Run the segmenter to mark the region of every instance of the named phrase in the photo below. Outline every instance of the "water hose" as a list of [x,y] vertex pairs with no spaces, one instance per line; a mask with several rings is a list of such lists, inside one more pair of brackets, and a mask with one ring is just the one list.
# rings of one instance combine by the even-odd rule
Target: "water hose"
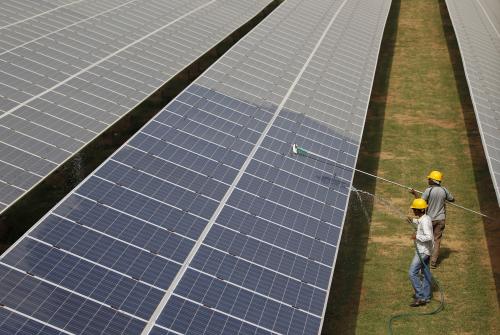
[[[415,312],[409,313],[401,313],[393,315],[390,317],[387,323],[387,333],[391,335],[393,334],[392,325],[395,320],[413,317],[420,316],[430,316],[438,313],[444,309],[444,293],[441,286],[439,282],[432,274],[427,264],[423,260],[421,254],[419,253],[417,245],[415,239],[414,243],[415,249],[421,263],[431,275],[431,291],[434,284],[435,285],[440,295],[440,303],[434,310],[427,312],[423,312],[419,313]],[[425,271],[423,271],[425,277]]]
[[[395,320],[413,317],[418,316],[428,316],[436,314],[443,310],[445,304],[444,297],[444,293],[442,288],[438,280],[432,274],[427,264],[423,261],[422,256],[418,250],[417,244],[415,240],[414,242],[415,250],[418,256],[421,263],[431,275],[431,289],[435,285],[440,295],[440,303],[434,310],[427,312],[418,313],[414,312],[408,313],[401,313],[393,315],[390,317],[387,323],[387,333],[391,335],[393,334],[392,325]],[[368,195],[375,199],[375,195],[368,192],[351,187],[351,191],[354,191],[357,195],[360,202],[362,202],[360,195],[360,193]],[[385,203],[383,204],[389,206],[396,211],[395,215],[401,218],[406,220],[405,215],[400,211],[396,209],[391,204]],[[368,222],[370,221],[370,218],[364,207],[362,205],[363,213]],[[415,229],[411,222],[407,222],[414,228]],[[425,270],[424,273],[425,276]]]

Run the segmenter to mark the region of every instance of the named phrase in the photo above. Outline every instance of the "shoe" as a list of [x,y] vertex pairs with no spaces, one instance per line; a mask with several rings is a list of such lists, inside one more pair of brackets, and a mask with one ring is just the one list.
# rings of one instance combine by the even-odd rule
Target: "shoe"
[[427,302],[424,300],[416,299],[410,304],[408,305],[411,307],[415,307],[424,306]]

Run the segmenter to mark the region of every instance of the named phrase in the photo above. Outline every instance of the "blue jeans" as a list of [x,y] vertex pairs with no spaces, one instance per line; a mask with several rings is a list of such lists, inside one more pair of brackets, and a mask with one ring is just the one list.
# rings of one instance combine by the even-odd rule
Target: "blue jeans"
[[[422,261],[427,265],[424,267],[421,262],[417,253],[415,253],[409,269],[409,278],[412,285],[415,291],[416,298],[420,300],[431,300],[431,274],[428,265],[429,265],[430,255],[421,254]],[[423,279],[420,275],[420,271],[423,275]]]

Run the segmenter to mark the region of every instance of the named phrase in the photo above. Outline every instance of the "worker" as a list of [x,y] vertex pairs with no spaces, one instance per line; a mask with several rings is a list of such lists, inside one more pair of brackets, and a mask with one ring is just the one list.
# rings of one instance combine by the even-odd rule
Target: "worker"
[[[430,302],[431,298],[431,275],[429,267],[429,261],[433,246],[433,235],[432,222],[430,216],[425,213],[428,206],[425,200],[421,198],[413,199],[411,207],[416,218],[408,217],[408,221],[416,226],[416,231],[412,236],[412,240],[414,240],[416,245],[416,251],[409,269],[409,278],[415,292],[414,299],[410,306],[415,307],[422,306]],[[423,274],[422,279],[420,274]]]
[[[436,269],[439,255],[441,241],[444,229],[445,229],[446,205],[446,201],[454,202],[455,200],[452,194],[445,188],[441,186],[443,175],[440,171],[431,171],[427,177],[429,187],[426,188],[421,197],[428,202],[428,207],[427,213],[431,218],[433,227],[434,243],[434,248],[431,256],[430,265],[432,269]],[[410,193],[412,193],[416,199],[419,197],[417,192],[413,189],[410,189]]]

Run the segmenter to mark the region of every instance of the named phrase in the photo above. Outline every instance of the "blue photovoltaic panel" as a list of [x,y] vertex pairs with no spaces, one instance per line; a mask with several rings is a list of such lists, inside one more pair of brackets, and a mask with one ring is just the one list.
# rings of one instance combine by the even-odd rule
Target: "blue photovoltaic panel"
[[18,312],[11,315],[16,319],[20,313],[27,315],[31,319],[40,320],[49,323],[55,327],[63,328],[70,333],[89,334],[104,333],[116,333],[131,334],[138,333],[144,326],[143,322],[119,312],[115,309],[96,302],[49,283],[7,266],[0,264],[0,290],[3,294],[2,299],[2,304]]
[[459,46],[470,93],[485,153],[498,201],[500,205],[500,3],[496,0],[473,0],[469,1],[447,0],[446,3],[453,25]]
[[0,335],[10,335],[14,334],[25,335],[55,335],[66,334],[66,332],[63,332],[46,325],[37,322],[23,316],[18,313],[10,311],[4,308],[0,308]]
[[0,213],[6,209],[82,148],[176,75],[261,11],[271,0],[234,1],[230,0],[113,0],[45,1],[1,1],[0,26]]
[[[291,143],[297,143],[337,162],[354,167],[360,142],[381,40],[390,4],[389,0],[287,0],[183,92],[50,212],[12,248],[2,256],[0,273],[22,279],[27,287],[13,283],[4,291],[19,301],[38,293],[36,287],[43,287],[44,299],[49,299],[54,292],[71,300],[87,318],[79,320],[82,327],[96,319],[122,320],[116,333],[133,334],[314,334],[320,333],[353,175],[353,169],[332,167],[324,163],[290,155]],[[74,331],[75,321],[59,310],[39,312],[37,306],[15,302],[0,297],[5,306],[38,323],[46,323],[70,332],[91,334],[90,330]]]

